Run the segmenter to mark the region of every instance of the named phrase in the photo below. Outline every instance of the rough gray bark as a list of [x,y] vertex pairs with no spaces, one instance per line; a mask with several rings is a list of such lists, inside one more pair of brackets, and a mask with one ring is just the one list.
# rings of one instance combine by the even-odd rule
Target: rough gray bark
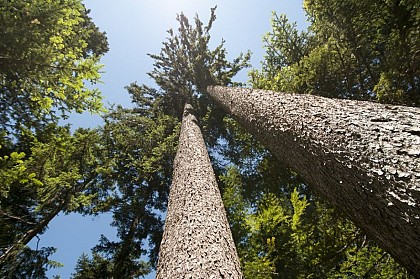
[[173,182],[170,191],[169,203],[163,238],[160,246],[159,259],[156,278],[242,278],[239,261],[216,180],[201,132],[191,106],[187,104],[184,111],[178,150],[174,162]]
[[207,89],[212,98],[282,161],[302,176],[310,186],[336,206],[346,212],[353,221],[361,227],[385,249],[414,274],[420,275],[420,108],[383,105],[370,102],[332,99],[309,95],[287,94],[261,90],[215,86]]

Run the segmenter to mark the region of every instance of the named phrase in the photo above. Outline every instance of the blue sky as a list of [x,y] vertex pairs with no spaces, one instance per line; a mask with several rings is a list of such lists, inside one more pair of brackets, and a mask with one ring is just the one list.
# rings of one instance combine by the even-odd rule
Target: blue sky
[[[290,0],[226,0],[222,1],[196,0],[91,0],[83,2],[91,11],[91,16],[96,24],[102,31],[106,31],[109,42],[110,50],[102,60],[104,65],[102,79],[102,83],[96,86],[103,92],[105,105],[118,104],[125,106],[131,106],[129,96],[123,88],[131,83],[154,85],[146,73],[152,70],[153,61],[148,57],[146,53],[159,54],[163,42],[167,37],[166,31],[170,28],[177,29],[176,14],[182,12],[192,19],[197,12],[202,21],[207,22],[211,7],[218,6],[216,13],[217,19],[211,32],[213,45],[218,45],[222,39],[226,40],[225,46],[232,59],[240,53],[249,50],[253,53],[251,62],[253,67],[258,69],[264,54],[262,47],[262,35],[270,30],[270,21],[272,11],[286,14],[290,20],[298,22],[298,27],[303,29],[307,26],[301,0],[294,1]],[[115,237],[115,230],[109,226],[111,215],[103,215],[95,218],[91,217],[81,217],[75,214],[58,216],[50,223],[48,231],[40,237],[39,246],[53,246],[59,249],[52,259],[65,264],[63,268],[52,270],[48,274],[51,279],[53,275],[59,275],[64,279],[70,277],[79,256],[83,253],[90,253],[90,249],[97,243],[101,234],[111,238]],[[74,128],[79,127],[94,127],[101,124],[101,117],[87,114],[74,115],[69,119]],[[245,71],[238,76],[237,81],[247,82],[247,77]],[[145,278],[155,278],[153,273]]]

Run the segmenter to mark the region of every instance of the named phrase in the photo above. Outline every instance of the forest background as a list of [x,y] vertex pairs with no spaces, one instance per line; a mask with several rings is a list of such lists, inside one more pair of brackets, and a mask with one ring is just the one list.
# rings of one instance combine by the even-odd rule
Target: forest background
[[[225,136],[226,150],[221,152],[232,161],[229,165],[235,167],[226,169],[224,162],[215,163],[221,175],[221,180],[224,184],[224,197],[241,258],[242,258],[246,276],[266,278],[279,276],[279,272],[289,272],[289,277],[298,277],[297,270],[290,269],[290,263],[286,262],[291,259],[295,260],[294,264],[303,272],[320,272],[320,274],[328,274],[333,268],[336,272],[357,273],[368,276],[383,273],[391,273],[402,278],[408,276],[404,270],[390,263],[391,259],[373,244],[371,245],[362,232],[351,225],[338,213],[319,202],[299,179],[296,175],[288,170],[279,167],[279,163],[274,160],[244,132],[227,118],[225,123],[227,130],[232,132],[232,139]],[[370,65],[375,70],[382,65],[380,60],[371,59],[368,66],[364,61],[357,70],[351,68],[353,64],[357,64],[362,58],[366,59],[370,54],[361,52],[368,50],[370,46],[366,44],[363,50],[347,52],[351,45],[341,46],[329,32],[320,35],[327,36],[327,41],[320,42],[316,40],[311,42],[308,34],[301,34],[281,16],[275,17],[273,28],[281,31],[273,36],[268,36],[266,43],[267,48],[263,51],[260,41],[261,34],[270,30],[269,21],[270,15],[262,16],[258,14],[259,9],[248,7],[244,4],[235,4],[233,0],[228,4],[232,7],[225,7],[226,3],[220,3],[217,12],[218,19],[215,23],[212,30],[212,41],[215,45],[210,44],[210,49],[216,48],[222,37],[226,39],[225,46],[229,53],[237,54],[250,48],[255,54],[261,51],[261,57],[253,56],[259,61],[251,60],[254,66],[262,60],[263,52],[267,54],[262,70],[252,72],[252,86],[257,87],[305,93],[314,93],[338,97],[349,97],[365,99],[372,99],[375,86],[378,93],[381,88],[383,93],[375,97],[383,96],[381,101],[400,103],[416,104],[417,100],[413,98],[407,98],[405,94],[418,85],[418,69],[414,68],[411,75],[413,83],[407,87],[407,82],[398,71],[397,67],[392,68],[393,62],[395,67],[395,61],[388,61],[387,67],[384,71],[372,74]],[[112,39],[112,36],[108,35],[111,48],[109,58],[113,51],[117,54],[117,49],[113,50],[112,45],[124,44],[119,47],[126,53],[130,53],[129,60],[117,56],[116,62],[107,61],[106,55],[102,62],[106,65],[105,69],[106,73],[101,76],[106,83],[100,86],[103,92],[121,92],[121,87],[129,85],[132,81],[139,80],[138,84],[144,83],[149,86],[155,86],[149,81],[143,81],[142,74],[145,80],[148,76],[143,73],[151,70],[151,67],[144,67],[152,63],[144,61],[145,57],[137,62],[131,53],[139,53],[138,46],[151,42],[159,44],[145,51],[147,53],[156,53],[161,46],[161,42],[166,40],[162,37],[154,39],[157,34],[165,34],[165,30],[171,27],[177,28],[177,23],[174,21],[166,26],[162,26],[161,18],[151,12],[152,8],[148,9],[143,7],[137,10],[130,6],[131,17],[124,13],[124,19],[130,22],[122,22],[125,28],[130,27],[134,29],[127,34],[143,34],[137,31],[138,26],[146,27],[149,36],[140,35],[141,41],[137,42],[135,40],[128,43],[121,39]],[[415,41],[413,32],[418,26],[419,17],[417,12],[413,7],[411,2],[396,5],[396,11],[389,10],[388,13],[395,12],[408,13],[410,21],[406,22],[385,22],[393,25],[388,33],[394,36],[406,35],[406,41],[412,43],[413,53],[411,49],[407,50],[408,54],[413,56],[414,61],[409,61],[409,65],[414,65],[418,58],[418,41]],[[114,242],[111,236],[109,240],[103,238],[97,250],[98,256],[103,253],[101,257],[91,260],[83,257],[79,262],[77,278],[89,278],[87,277],[80,277],[84,271],[93,270],[104,263],[110,269],[119,264],[118,245],[124,246],[124,241],[119,244]],[[134,107],[128,100],[122,101],[120,95],[113,99],[117,94],[106,95],[109,102],[121,104],[122,106],[140,110],[154,108],[154,102],[160,98],[165,98],[164,93],[158,93],[149,87],[132,84],[128,89],[135,102]],[[115,214],[118,202],[123,198],[107,199],[99,202],[88,192],[70,201],[70,206],[66,206],[66,212],[77,211],[87,214],[110,210]],[[96,25],[108,32],[117,26],[108,19],[110,9],[116,13],[126,6],[118,2],[118,7],[108,8],[107,12],[99,13],[100,8],[105,8],[107,1],[101,1],[100,7],[92,7],[91,15]],[[108,125],[102,132],[107,132],[106,128],[111,129],[118,129],[118,123],[124,123],[126,117],[131,111],[116,107],[106,119]],[[348,72],[340,72],[340,64],[335,65],[339,68],[336,72],[327,73],[322,71],[326,65],[322,65],[322,61],[328,61],[329,66],[334,65],[334,59],[341,50],[342,57],[349,61],[340,61],[341,65],[349,65]],[[12,163],[11,168],[18,174],[24,174],[27,169],[20,169],[15,167],[23,167],[22,158],[17,152],[14,156],[4,157],[3,166],[7,171],[8,163]],[[128,268],[136,268],[145,272],[149,269],[148,265],[138,261],[138,257],[145,251],[135,251],[131,259],[123,265]],[[28,179],[20,176],[16,181],[4,180],[9,183],[28,184],[39,187],[43,180],[29,175]],[[184,10],[187,14],[188,9],[193,9],[190,14],[197,12],[206,16],[214,3],[209,3],[204,7],[195,7],[191,4],[185,4]],[[307,7],[320,14],[329,15],[324,9],[323,2],[306,1]],[[318,234],[322,236],[323,232],[327,238],[322,241],[318,241],[309,245],[307,234]],[[316,227],[306,220],[318,215],[327,217],[321,220],[326,222],[324,229],[319,222]],[[162,141],[169,144],[166,147],[169,155],[174,140],[171,134],[167,135],[164,131]],[[174,12],[171,6],[165,6],[162,1],[162,6],[157,10],[169,14],[161,17],[175,19],[170,13]],[[350,1],[347,3],[364,12],[368,6],[372,9],[375,5],[375,1],[359,6]],[[171,126],[175,129],[175,120],[171,118],[157,119],[158,123]],[[282,181],[281,191],[273,191],[273,187],[280,187],[273,182],[279,177],[288,178],[292,181]],[[44,198],[48,199],[57,195],[57,191],[40,187],[43,194],[48,194]],[[276,172],[280,169],[286,173],[272,173],[262,176],[271,181],[258,180],[261,182],[256,183],[256,177],[261,177],[263,173],[272,171]],[[156,26],[151,23],[158,20],[163,32],[152,32],[150,26]],[[13,128],[21,129],[26,125],[30,125],[30,121],[26,123],[12,122],[6,122],[4,116],[2,124],[20,123]],[[58,237],[60,244],[65,239],[71,246],[75,246],[73,241],[67,241],[68,237],[63,236],[62,229]],[[154,172],[147,169],[149,163],[153,169],[154,162],[142,162],[146,175]],[[45,213],[41,211],[53,205],[48,204],[41,209],[35,209],[35,219]],[[147,23],[136,25],[131,22],[135,18],[147,18]],[[295,63],[304,63],[309,71],[302,74]],[[382,51],[389,52],[398,49],[398,45],[389,44]],[[379,15],[377,25],[372,28],[385,25],[380,19],[387,20],[386,15]],[[109,30],[100,26],[101,16],[109,23]],[[120,221],[119,234],[128,235],[121,224],[125,222],[121,218],[116,224]],[[94,137],[90,132],[86,130],[78,133],[87,138]],[[347,8],[337,4],[334,8],[336,12],[341,13]],[[143,10],[154,17],[141,17],[136,13]],[[83,122],[72,115],[70,119],[75,126]],[[76,104],[76,109],[83,110],[84,106],[95,106],[95,104]],[[156,123],[151,123],[146,120],[142,119],[144,125],[148,125],[156,130]],[[42,153],[42,144],[31,149],[35,156],[37,150]],[[46,234],[42,235],[40,245],[50,246],[43,243],[44,239],[48,239],[49,229]],[[318,249],[332,252],[334,255],[320,255]],[[119,69],[116,64],[124,66],[124,72],[120,71],[114,75],[112,71]],[[338,230],[333,230],[332,235],[327,229],[333,222]],[[258,190],[246,189],[246,186],[260,184]],[[256,27],[261,28],[263,20],[268,24],[261,33]],[[37,104],[48,106],[48,103],[44,103],[38,99],[31,97]],[[267,8],[264,12],[278,9],[264,6],[258,2],[258,6]],[[246,170],[250,171],[251,167],[258,166],[257,171],[246,174]],[[100,174],[105,176],[109,170],[99,170],[95,169],[94,172],[101,172]],[[159,84],[159,68],[153,77]],[[309,270],[310,264],[321,267],[317,270]],[[382,33],[374,43],[383,43]],[[320,76],[326,77],[330,74],[331,79],[319,81]],[[59,129],[54,133],[63,133],[63,138],[67,137],[66,132]],[[164,210],[164,201],[163,204],[156,204],[157,209]],[[238,20],[245,18],[250,19],[248,29],[245,21]],[[356,81],[356,85],[348,85],[353,81],[346,80],[351,77]],[[171,92],[164,85],[160,84],[162,91]],[[73,183],[83,183],[81,178],[73,179]],[[162,220],[152,220],[152,224],[159,225]],[[244,7],[247,12],[239,12],[237,7]],[[232,10],[237,11],[238,19],[232,16]],[[148,183],[152,186],[153,178],[140,183]],[[258,46],[252,45],[248,47],[250,41],[254,42],[258,41]],[[343,87],[333,83],[334,79],[340,81]],[[157,136],[146,129],[145,131],[148,136]],[[211,139],[213,131],[209,130],[210,147],[212,146]],[[37,25],[37,18],[33,18],[30,24]],[[233,146],[228,145],[239,140],[241,144]],[[14,219],[9,213],[3,220]],[[359,25],[364,19],[355,19],[349,16],[349,20],[359,20]],[[112,89],[106,84],[114,84],[118,88]],[[329,22],[321,22],[318,27],[323,33],[321,26]],[[287,243],[288,253],[280,250],[285,249],[284,243]],[[397,2],[387,1],[391,8]],[[104,50],[96,49],[92,51],[101,54]],[[92,167],[92,162],[86,162],[84,166]],[[112,176],[111,180],[115,179],[111,186],[120,178]],[[162,57],[158,55],[153,57],[157,62]],[[250,249],[256,253],[242,254]],[[257,36],[253,36],[251,31],[260,32]],[[400,59],[406,53],[402,52],[397,55]],[[302,23],[302,12],[297,20]],[[400,19],[406,19],[408,14],[403,14]],[[394,96],[390,95],[389,91],[398,92]],[[92,78],[93,80],[97,77],[87,75],[86,79]],[[281,39],[276,42],[276,38],[285,38],[285,44]],[[38,127],[38,133],[46,127]],[[225,152],[229,149],[233,150],[229,155]],[[341,230],[341,238],[335,234]],[[13,83],[10,88],[20,87]],[[155,218],[152,210],[149,217]],[[237,29],[226,30],[226,26]],[[152,109],[147,113],[158,113]],[[245,81],[243,75],[238,81]],[[6,194],[2,197],[7,199],[10,195]],[[289,79],[296,76],[300,78],[292,80]],[[391,84],[399,80],[401,84]],[[46,123],[51,119],[41,119]],[[247,63],[246,56],[241,60]],[[41,138],[34,141],[42,143]],[[333,235],[335,240],[327,239]],[[26,220],[27,225],[31,224],[30,220]],[[115,32],[120,35],[127,32]],[[285,87],[284,81],[290,81]],[[95,8],[98,13],[95,19]],[[331,52],[333,46],[338,47]],[[227,55],[228,60],[234,58]],[[113,77],[107,81],[108,75]],[[321,84],[317,89],[313,86]],[[81,227],[73,223],[73,227]],[[28,142],[25,138],[21,143]],[[317,14],[311,14],[315,19]],[[401,34],[392,31],[399,30]],[[227,85],[232,80],[226,80]],[[346,96],[340,96],[340,94],[349,94]],[[81,119],[86,120],[86,114]],[[31,134],[26,129],[24,133]],[[8,158],[15,160],[14,164]],[[357,259],[358,264],[353,268]],[[220,38],[218,38],[218,29],[220,33]],[[310,60],[303,59],[310,56]],[[133,64],[133,68],[126,66]],[[18,146],[9,148],[23,148]],[[248,162],[242,166],[241,162]],[[245,49],[236,49],[243,46]],[[24,88],[28,91],[33,88]],[[54,95],[60,98],[61,94]],[[44,255],[50,254],[47,250]],[[293,49],[295,52],[287,53]],[[359,31],[363,34],[362,27]],[[35,138],[40,135],[35,133]],[[92,207],[93,202],[98,202]],[[240,250],[242,245],[245,250]],[[253,273],[258,269],[258,274]],[[204,16],[204,22],[208,22]],[[131,40],[136,36],[130,36]],[[224,59],[222,63],[228,63]],[[298,74],[292,72],[298,70]],[[122,132],[130,132],[128,129]],[[170,159],[164,162],[170,163]],[[64,176],[58,179],[66,179]],[[6,193],[10,189],[4,189]],[[388,265],[388,269],[382,268]],[[362,13],[361,17],[367,15]],[[292,7],[286,4],[285,7]],[[287,11],[280,10],[287,14]],[[341,25],[336,28],[343,28]],[[357,84],[357,80],[362,83]],[[406,87],[403,91],[404,83]],[[125,123],[125,127],[130,126]],[[12,129],[10,125],[7,129]],[[221,167],[225,167],[224,172]],[[159,169],[158,171],[168,171]],[[106,188],[104,196],[108,190]],[[345,237],[350,236],[350,240]],[[75,86],[74,90],[79,89]]]
[[[286,14],[291,22],[298,22],[298,28],[302,30],[308,26],[303,8],[303,1],[216,1],[212,0],[196,1],[169,1],[165,0],[151,1],[141,1],[125,0],[116,2],[108,0],[92,0],[83,2],[91,11],[90,16],[101,31],[105,31],[108,39],[110,49],[100,61],[104,66],[101,76],[101,83],[94,85],[103,93],[105,105],[117,104],[126,107],[132,107],[131,98],[124,88],[132,82],[153,86],[154,82],[146,73],[152,69],[153,60],[146,54],[158,52],[167,36],[167,29],[177,27],[176,14],[183,12],[190,18],[198,14],[205,22],[209,16],[211,8],[217,5],[217,19],[212,30],[212,44],[216,44],[225,39],[229,57],[248,50],[252,50],[251,63],[254,68],[259,68],[264,55],[262,36],[270,30],[270,19],[273,11]],[[73,272],[78,257],[83,253],[90,253],[90,250],[97,242],[101,233],[112,239],[115,235],[115,229],[109,226],[112,218],[108,213],[93,219],[89,217],[83,218],[75,213],[52,220],[50,227],[42,237],[42,245],[47,246],[58,247],[57,252],[53,255],[53,259],[64,264],[62,268],[50,271],[48,275],[59,274],[66,278]],[[69,122],[73,127],[94,127],[102,123],[102,117],[87,112],[82,114],[72,114]],[[234,77],[235,81],[247,83],[248,79],[247,68]],[[153,273],[146,278],[155,278]],[[64,239],[73,239],[73,241],[61,241]]]

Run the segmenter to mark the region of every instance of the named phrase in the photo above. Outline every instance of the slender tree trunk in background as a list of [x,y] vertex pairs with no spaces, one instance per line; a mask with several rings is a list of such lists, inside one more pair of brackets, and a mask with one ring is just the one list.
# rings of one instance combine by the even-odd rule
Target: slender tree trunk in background
[[202,135],[192,108],[189,104],[186,104],[183,117],[179,145],[174,164],[173,182],[170,191],[169,203],[163,238],[160,248],[156,279],[165,278],[242,278],[239,261],[216,180]]
[[12,244],[7,249],[0,257],[0,265],[6,262],[12,257],[16,256],[22,248],[32,240],[36,236],[44,230],[48,225],[50,221],[59,214],[64,207],[65,209],[65,204],[64,202],[58,206],[55,210],[51,212],[47,215],[41,220],[31,229],[26,232],[19,240]]
[[332,99],[309,95],[286,94],[268,91],[216,86],[207,88],[212,98],[282,161],[301,175],[314,190],[325,197],[328,201],[348,214],[350,218],[409,270],[418,276],[420,271],[420,108],[390,106],[369,102]]
[[19,251],[26,245],[35,237],[39,234],[46,228],[53,218],[55,218],[59,213],[65,209],[69,202],[73,194],[73,192],[77,193],[90,186],[94,182],[91,180],[82,187],[77,188],[73,191],[70,191],[63,195],[64,196],[58,203],[54,209],[53,209],[35,224],[33,228],[29,230],[18,240],[14,243],[10,245],[7,249],[0,257],[0,264],[2,264],[11,259],[10,257],[16,256]]
[[125,263],[130,257],[130,249],[132,249],[134,244],[134,238],[136,231],[138,225],[140,221],[141,215],[137,214],[135,218],[132,221],[128,233],[122,237],[123,241],[120,249],[116,253],[113,270],[112,271],[112,278],[122,278],[126,277],[126,268]]

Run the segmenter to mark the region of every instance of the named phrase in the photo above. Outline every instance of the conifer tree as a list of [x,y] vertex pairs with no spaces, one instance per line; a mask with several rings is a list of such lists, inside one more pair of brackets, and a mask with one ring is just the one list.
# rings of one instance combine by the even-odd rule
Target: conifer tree
[[[150,74],[163,91],[163,107],[179,117],[183,116],[183,130],[181,130],[180,143],[174,167],[174,180],[171,189],[171,196],[164,236],[159,259],[158,278],[179,277],[190,275],[194,277],[224,277],[241,278],[239,263],[224,212],[223,206],[201,133],[198,122],[215,121],[219,119],[204,93],[206,86],[210,84],[230,84],[233,76],[240,70],[247,65],[249,54],[241,55],[231,63],[226,60],[226,51],[223,46],[223,42],[214,50],[208,50],[208,44],[210,37],[209,32],[215,19],[215,9],[212,9],[208,24],[203,27],[203,23],[196,16],[195,26],[191,26],[185,15],[180,14],[177,19],[180,24],[177,34],[169,30],[170,37],[159,55],[151,55],[155,60],[155,68]],[[197,158],[202,174],[193,170],[196,165],[191,161],[192,157]],[[192,203],[196,203],[197,209],[191,204],[189,208],[182,208],[184,203],[188,200]],[[175,246],[180,247],[177,251],[171,251]],[[193,109],[198,111],[196,116],[192,114]],[[187,227],[185,222],[190,222],[191,228]],[[207,224],[209,232],[205,232]],[[180,233],[185,239],[179,238]],[[212,130],[215,136],[217,131]],[[206,188],[209,193],[203,192]],[[185,105],[184,113],[181,112]],[[183,218],[181,224],[179,218]]]

